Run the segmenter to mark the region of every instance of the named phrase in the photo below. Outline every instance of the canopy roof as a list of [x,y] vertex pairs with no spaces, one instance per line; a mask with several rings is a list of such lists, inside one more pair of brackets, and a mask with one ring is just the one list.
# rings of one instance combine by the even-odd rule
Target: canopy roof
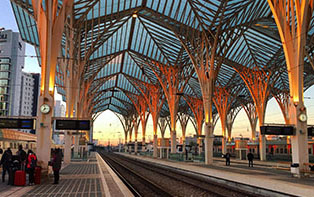
[[[179,68],[180,73],[177,78],[180,87],[184,87],[182,95],[198,98],[202,95],[197,75],[190,57],[197,55],[197,36],[193,42],[188,39],[205,32],[210,43],[218,32],[220,37],[217,49],[215,63],[217,70],[217,74],[215,82],[216,87],[224,87],[234,96],[239,98],[232,102],[232,109],[252,101],[250,94],[239,72],[248,69],[261,72],[265,75],[271,74],[271,80],[276,80],[272,93],[274,95],[289,91],[288,77],[283,49],[271,11],[266,0],[257,1],[253,0],[208,1],[203,0],[120,0],[74,0],[74,23],[73,27],[66,25],[60,56],[61,60],[78,58],[85,63],[82,75],[83,80],[93,80],[91,91],[97,91],[94,97],[93,113],[101,112],[108,109],[125,116],[132,115],[135,111],[134,106],[127,94],[141,95],[138,85],[144,83],[159,84],[158,77],[165,77],[158,66]],[[32,0],[12,0],[12,5],[23,40],[35,46],[39,57],[39,49],[38,34],[35,21],[33,17]],[[304,74],[304,84],[305,90],[314,84],[314,72],[309,60],[305,57]],[[58,93],[62,94],[65,101],[64,68],[58,68],[56,79]],[[314,28],[312,19],[306,48],[311,58],[314,52],[313,37]],[[73,57],[68,56],[66,43],[69,39],[67,32],[74,32],[74,37],[72,41],[76,43]],[[181,98],[180,103],[180,110],[193,116],[191,110],[186,110],[187,103]],[[169,116],[169,111],[166,101],[161,111],[161,117]],[[59,0],[60,8],[63,2]],[[216,108],[213,113],[217,113]]]

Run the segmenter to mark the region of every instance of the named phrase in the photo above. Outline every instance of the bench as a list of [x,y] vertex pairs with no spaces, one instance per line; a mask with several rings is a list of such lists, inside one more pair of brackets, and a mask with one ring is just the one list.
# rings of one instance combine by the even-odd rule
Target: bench
[[[276,167],[274,167],[278,170],[288,170],[289,172],[290,168],[291,162],[285,161],[280,161],[276,162]],[[287,166],[280,166],[278,165],[282,164],[289,165]]]
[[304,168],[305,166],[304,170],[301,170],[301,172],[305,173],[309,173],[314,174],[314,171],[311,171],[310,166],[313,166],[314,168],[314,163],[304,163]]

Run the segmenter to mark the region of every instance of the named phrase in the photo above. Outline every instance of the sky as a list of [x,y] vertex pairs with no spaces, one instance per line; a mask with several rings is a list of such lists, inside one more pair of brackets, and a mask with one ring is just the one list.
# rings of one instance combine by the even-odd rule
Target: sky
[[[94,122],[94,139],[98,139],[102,143],[106,145],[109,143],[114,145],[124,140],[124,133],[123,128],[118,118],[112,112],[107,110],[100,115]],[[9,0],[0,0],[0,26],[14,31],[18,31],[18,29],[12,9]],[[237,137],[241,135],[245,137],[251,137],[251,132],[250,125],[247,117],[243,109],[242,109],[236,118],[233,126],[232,135],[233,137]],[[273,98],[268,103],[266,110],[265,123],[271,123],[284,124],[284,120],[280,109],[277,103]],[[26,44],[26,49],[25,66],[24,71],[31,72],[40,73],[41,69],[38,65],[37,58],[28,57],[36,55],[34,48],[30,45]],[[304,93],[305,101],[305,105],[307,109],[308,121],[308,125],[314,125],[314,88],[313,86]],[[153,127],[151,118],[149,118],[146,131],[146,140],[153,139]],[[189,121],[186,132],[186,136],[193,136],[196,132],[191,122]],[[221,135],[221,124],[219,119],[215,128],[215,134]],[[177,135],[178,137],[182,136],[179,122],[177,122]],[[138,141],[141,141],[142,137],[142,129],[140,124],[139,129]],[[170,137],[170,133],[169,128],[167,128],[165,137]],[[56,95],[54,100],[61,100],[61,95]],[[161,136],[159,129],[158,130],[158,136]],[[134,131],[132,137],[134,140]],[[259,130],[258,126],[256,130]]]

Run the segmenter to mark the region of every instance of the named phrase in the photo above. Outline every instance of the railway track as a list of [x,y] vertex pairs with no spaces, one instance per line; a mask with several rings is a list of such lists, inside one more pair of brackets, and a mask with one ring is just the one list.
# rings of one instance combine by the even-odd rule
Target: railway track
[[190,173],[153,164],[115,154],[99,152],[103,158],[118,174],[130,189],[135,196],[229,196],[234,196],[238,197],[247,196],[259,196],[255,194],[235,188],[231,188],[214,182],[204,177],[197,176]]
[[99,152],[100,155],[113,170],[135,196],[159,196],[168,197],[173,196],[170,194],[158,185],[146,178],[141,175],[132,169],[125,165],[120,163],[115,159],[103,153]]

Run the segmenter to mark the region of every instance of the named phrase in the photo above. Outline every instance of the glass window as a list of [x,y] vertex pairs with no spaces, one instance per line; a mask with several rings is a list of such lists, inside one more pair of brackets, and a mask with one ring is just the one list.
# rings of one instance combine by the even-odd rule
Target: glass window
[[0,63],[10,63],[10,59],[8,58],[2,58],[4,59],[0,59]]
[[280,151],[281,155],[283,152],[283,148],[281,148]]
[[0,70],[3,71],[8,71],[10,67],[9,64],[0,64]]
[[312,154],[311,148],[309,148],[308,151],[309,154]]
[[277,153],[279,153],[279,149],[277,147],[276,152]]
[[0,95],[0,101],[4,102],[2,101],[8,101],[8,95]]
[[0,72],[0,78],[9,78],[9,72]]
[[284,153],[287,153],[287,148],[285,148]]
[[0,86],[7,86],[8,84],[8,80],[2,79],[0,79]]
[[0,102],[0,110],[7,110],[7,103],[5,102]]
[[6,87],[0,87],[0,94],[8,94],[8,88]]

